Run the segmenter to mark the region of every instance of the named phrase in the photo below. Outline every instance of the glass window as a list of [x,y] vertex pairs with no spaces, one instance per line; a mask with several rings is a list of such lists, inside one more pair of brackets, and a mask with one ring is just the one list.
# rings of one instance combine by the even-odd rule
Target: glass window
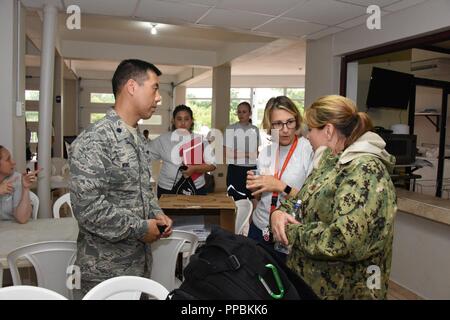
[[92,124],[102,119],[106,114],[107,113],[91,113],[90,116],[90,123]]
[[194,132],[204,135],[208,133],[211,127],[212,96],[212,88],[186,88],[186,104],[192,109],[194,117]]
[[286,91],[286,96],[294,100],[304,100],[304,92],[305,92],[304,88],[287,88]]
[[31,132],[30,144],[31,143],[38,143],[38,137],[37,132]]
[[186,102],[188,106],[192,109],[194,117],[194,132],[204,135],[208,133],[211,127],[211,123],[212,99],[203,100],[205,99],[188,99]]
[[162,123],[162,116],[160,115],[152,115],[151,118],[144,120],[145,119],[140,119],[138,122],[138,124],[147,125],[161,125]]
[[264,114],[264,110],[268,100],[273,97],[279,96],[284,94],[284,88],[255,88],[254,93],[254,103],[253,122],[255,125],[260,127],[263,119]]
[[304,88],[287,88],[286,91],[286,96],[290,98],[295,104],[299,110],[302,115],[303,115],[304,111],[304,95],[305,91]]
[[25,90],[25,100],[30,101],[39,101],[39,90]]
[[38,122],[39,120],[39,112],[37,111],[27,111],[25,112],[26,122]]
[[111,93],[90,93],[90,102],[93,103],[112,104],[116,103],[115,102],[115,99],[113,94]]
[[186,97],[189,99],[212,99],[212,88],[187,88],[186,91]]
[[230,93],[231,99],[243,99],[241,100],[250,99],[251,97],[251,88],[231,88]]

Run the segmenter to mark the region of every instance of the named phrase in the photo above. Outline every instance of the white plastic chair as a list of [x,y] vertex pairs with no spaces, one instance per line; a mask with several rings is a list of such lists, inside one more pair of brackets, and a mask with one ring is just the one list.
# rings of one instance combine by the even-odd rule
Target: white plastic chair
[[83,300],[106,300],[109,298],[119,297],[124,300],[139,300],[140,295],[133,294],[136,292],[143,292],[159,300],[165,300],[169,292],[164,286],[153,280],[145,278],[133,276],[121,276],[106,280],[97,285],[88,292],[83,298]]
[[171,237],[184,239],[190,244],[187,246],[183,246],[182,251],[182,252],[186,252],[190,255],[194,254],[199,242],[199,238],[198,237],[195,233],[188,231],[174,229],[172,233]]
[[235,201],[235,202],[237,209],[235,224],[235,234],[239,234],[247,236],[248,235],[249,225],[249,219],[253,210],[253,206],[252,202],[248,199],[243,199]]
[[168,237],[170,238],[162,238],[156,241],[151,244],[153,259],[151,274],[150,278],[158,282],[170,291],[178,287],[180,283],[176,283],[175,273],[178,254],[181,252],[184,245],[187,241],[186,239],[173,236]]
[[53,206],[53,217],[56,218],[60,218],[60,210],[61,206],[65,203],[69,206],[72,212],[72,217],[73,215],[73,211],[70,200],[70,193],[67,193],[63,195],[56,200]]
[[[174,229],[171,236],[177,238],[183,238],[187,240],[181,249],[182,256],[183,254],[182,269],[184,270],[185,267],[189,262],[190,257],[194,254],[196,249],[197,249],[199,242],[199,238],[195,233],[187,231],[179,230]],[[176,284],[178,279],[175,279]]]
[[54,291],[44,288],[37,287],[31,286],[25,286],[19,285],[21,286],[13,286],[2,288],[0,290],[0,300],[67,300],[67,298]]
[[49,241],[36,243],[18,248],[8,254],[7,259],[13,282],[15,286],[22,284],[16,261],[21,258],[25,258],[30,261],[34,268],[37,276],[38,287],[46,288],[59,293],[68,298],[72,298],[72,292],[68,289],[66,284],[67,276],[66,272],[68,267],[74,263],[76,255],[76,250],[77,246],[75,241]]
[[54,176],[58,176],[56,175],[63,176],[64,176],[64,171],[68,172],[67,161],[67,160],[63,158],[54,157],[52,158],[51,159],[52,170],[51,175]]
[[32,219],[34,220],[38,219],[37,218],[39,207],[39,199],[37,195],[31,191],[29,191],[30,200],[32,207]]

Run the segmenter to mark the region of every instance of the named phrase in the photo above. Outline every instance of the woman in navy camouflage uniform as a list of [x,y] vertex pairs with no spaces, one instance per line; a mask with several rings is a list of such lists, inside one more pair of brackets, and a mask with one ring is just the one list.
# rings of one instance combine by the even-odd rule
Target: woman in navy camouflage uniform
[[[396,210],[396,193],[389,174],[396,159],[385,151],[385,143],[377,134],[368,131],[373,127],[366,113],[358,112],[354,102],[342,96],[326,96],[317,100],[306,110],[305,119],[310,131],[308,137],[315,151],[314,168],[301,190],[293,199],[284,201],[278,209],[271,216],[271,226],[275,239],[291,246],[291,251],[288,258],[288,266],[292,269],[309,284],[318,296],[324,299],[386,299],[391,263],[393,235],[393,223]],[[299,200],[303,201],[298,208]]]

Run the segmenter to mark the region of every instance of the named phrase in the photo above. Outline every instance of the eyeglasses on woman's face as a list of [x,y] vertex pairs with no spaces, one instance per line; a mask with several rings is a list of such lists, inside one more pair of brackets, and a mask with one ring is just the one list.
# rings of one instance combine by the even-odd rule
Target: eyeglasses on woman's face
[[294,119],[290,119],[285,122],[279,121],[273,122],[271,123],[272,129],[282,130],[285,125],[288,129],[292,129],[296,128],[296,120]]

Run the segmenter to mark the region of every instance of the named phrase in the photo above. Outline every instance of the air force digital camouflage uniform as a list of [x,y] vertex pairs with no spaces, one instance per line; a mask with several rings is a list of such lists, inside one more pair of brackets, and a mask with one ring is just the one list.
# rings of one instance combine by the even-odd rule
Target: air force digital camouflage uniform
[[71,179],[70,184],[72,208],[79,225],[79,233],[77,241],[77,255],[76,264],[81,270],[82,292],[86,293],[91,287],[106,279],[117,276],[128,275],[149,277],[152,260],[150,246],[140,240],[147,232],[147,220],[162,212],[151,189],[150,180],[149,158],[144,148],[144,136],[138,132],[138,144],[117,113],[112,108],[104,118],[80,134],[71,146],[70,167]]
[[[303,202],[303,224],[289,225],[287,229],[288,240],[292,247],[288,260],[288,266],[304,279],[321,299],[382,299],[386,297],[391,265],[393,234],[393,223],[396,210],[396,194],[388,170],[392,170],[395,159],[384,150],[384,141],[373,133],[369,132],[364,135],[356,142],[340,155],[334,156],[329,148],[325,150],[312,173],[295,199],[282,202],[281,210],[290,213],[293,209],[293,204],[300,198]],[[379,274],[379,283],[375,280]]]

